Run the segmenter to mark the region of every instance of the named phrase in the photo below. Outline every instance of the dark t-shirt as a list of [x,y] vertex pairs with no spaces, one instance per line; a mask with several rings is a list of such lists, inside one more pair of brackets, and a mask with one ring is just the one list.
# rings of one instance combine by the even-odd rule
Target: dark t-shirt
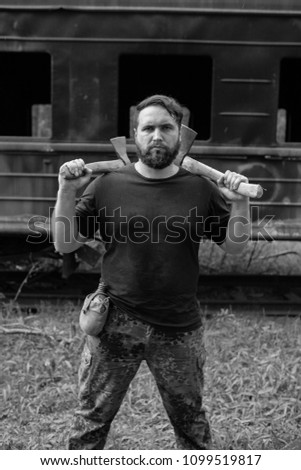
[[219,244],[224,242],[229,216],[228,206],[216,185],[205,178],[194,175],[180,167],[176,175],[162,179],[145,178],[137,172],[133,164],[95,179],[87,188],[77,205],[76,212],[79,217],[79,231],[86,236],[92,237],[98,228],[106,248],[102,264],[102,278],[107,285],[110,298],[117,307],[133,316],[162,328],[171,328],[179,330],[190,330],[198,327],[201,323],[196,296],[199,269],[198,260],[199,243],[205,236]]

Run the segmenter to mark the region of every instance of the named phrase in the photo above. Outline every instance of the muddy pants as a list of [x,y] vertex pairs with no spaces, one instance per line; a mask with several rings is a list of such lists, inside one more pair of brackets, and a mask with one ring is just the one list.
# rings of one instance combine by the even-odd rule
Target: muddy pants
[[82,356],[79,372],[79,398],[80,406],[76,413],[70,434],[68,449],[103,449],[111,423],[119,409],[129,386],[143,360],[145,360],[156,381],[163,403],[174,428],[178,449],[206,449],[210,444],[210,430],[202,405],[203,374],[202,370],[205,356],[203,342],[203,327],[187,332],[167,333],[133,318],[113,307],[106,324],[98,338],[87,336]]

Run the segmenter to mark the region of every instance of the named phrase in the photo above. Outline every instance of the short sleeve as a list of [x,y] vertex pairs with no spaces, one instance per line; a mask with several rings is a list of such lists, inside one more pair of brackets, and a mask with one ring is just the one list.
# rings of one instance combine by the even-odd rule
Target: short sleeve
[[77,219],[78,223],[78,227],[79,233],[85,237],[89,238],[93,238],[94,235],[98,228],[97,213],[95,202],[95,180],[88,185],[83,194],[80,198],[76,205],[75,212]]
[[210,182],[212,190],[210,199],[209,200],[208,211],[208,215],[206,218],[204,226],[204,235],[209,239],[220,245],[225,241],[230,214],[229,207],[223,195],[220,191],[218,187],[214,183]]

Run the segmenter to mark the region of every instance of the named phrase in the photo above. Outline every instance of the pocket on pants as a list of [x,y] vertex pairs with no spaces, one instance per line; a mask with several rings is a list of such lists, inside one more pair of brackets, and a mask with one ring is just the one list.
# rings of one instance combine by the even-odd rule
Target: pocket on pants
[[85,353],[88,357],[89,354],[85,352],[85,349],[88,349],[89,352],[91,357],[96,353],[99,347],[100,341],[100,337],[96,337],[88,335],[87,334],[86,339],[85,347],[83,353],[84,355]]
[[92,355],[90,350],[87,344],[86,344],[82,353],[81,361],[81,365],[82,363],[84,367],[90,366],[92,361]]
[[198,361],[199,367],[203,369],[204,366],[206,361],[206,351],[204,343],[204,341],[202,341],[199,348]]
[[206,359],[206,354],[204,346],[200,347],[200,349],[199,354],[197,358],[197,364],[198,376],[199,386],[201,390],[202,391],[203,391],[204,385],[204,366]]
[[83,398],[85,395],[89,394],[90,386],[91,382],[92,368],[92,361],[93,355],[90,350],[88,346],[87,341],[82,352],[78,374],[79,396]]

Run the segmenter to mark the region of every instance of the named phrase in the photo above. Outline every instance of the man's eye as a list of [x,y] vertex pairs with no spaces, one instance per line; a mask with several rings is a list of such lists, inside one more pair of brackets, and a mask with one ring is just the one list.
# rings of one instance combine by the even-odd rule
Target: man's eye
[[153,128],[150,126],[146,126],[148,127],[143,128],[143,131],[150,132],[151,132]]

